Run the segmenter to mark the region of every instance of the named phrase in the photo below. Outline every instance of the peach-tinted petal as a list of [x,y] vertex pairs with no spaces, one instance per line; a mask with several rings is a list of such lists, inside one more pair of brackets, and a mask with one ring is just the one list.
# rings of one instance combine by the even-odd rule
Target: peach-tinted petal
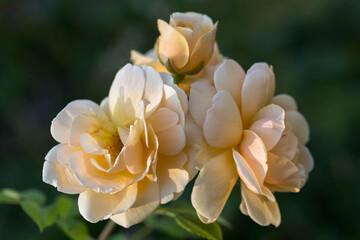
[[270,66],[266,63],[264,62],[260,62],[262,63],[257,63],[253,64],[247,72],[248,75],[256,70],[262,70],[267,72],[270,78],[270,81],[268,87],[268,91],[267,98],[266,102],[270,102],[275,92],[275,77],[272,66]]
[[233,161],[231,151],[228,151],[208,161],[201,170],[195,182],[191,198],[192,204],[198,213],[202,215],[205,219],[209,220],[205,222],[214,222],[218,217],[222,211],[229,196],[238,178],[238,175],[236,171],[236,167]]
[[146,163],[143,154],[143,149],[142,144],[139,140],[138,142],[132,145],[129,145],[125,146],[124,155],[124,161],[126,166],[130,173],[134,174],[138,174],[144,172],[146,168]]
[[124,212],[128,210],[134,203],[136,199],[138,189],[137,188],[137,182],[124,189],[114,194],[109,194],[97,193],[91,190],[86,191],[80,194],[78,200],[79,211],[86,220],[90,222],[95,223],[101,220],[107,219],[113,214]]
[[271,95],[270,90],[270,86],[271,82],[269,74],[263,70],[259,69],[247,74],[245,78],[241,95],[241,110],[242,118],[245,124],[248,124],[251,119],[258,110],[263,107],[270,103],[269,96]]
[[289,123],[285,122],[285,129],[279,141],[275,147],[271,149],[271,152],[276,155],[280,157],[284,157],[290,160],[293,159],[297,151],[298,147],[298,142],[297,138],[292,131]]
[[249,190],[243,183],[241,187],[242,198],[242,202],[240,206],[240,210],[241,210],[243,214],[249,215],[254,221],[260,225],[265,226],[272,224],[276,227],[280,225],[281,220],[280,211],[278,205],[276,201],[272,202],[265,197],[261,195],[255,193]]
[[152,126],[154,130],[155,133],[166,129],[172,127],[173,127],[177,124],[179,120],[179,116],[174,112],[166,108],[159,108],[158,110],[154,112],[154,113],[148,121]]
[[143,98],[144,101],[146,101],[145,114],[145,118],[147,118],[156,110],[160,103],[163,95],[163,81],[160,75],[154,68],[145,66],[142,66],[145,72],[146,81],[145,86]]
[[213,103],[212,107],[208,110],[206,118],[204,124],[204,134],[207,141],[211,146],[224,148],[237,145],[241,139],[242,131],[242,123],[240,113],[236,104],[230,94],[226,90],[221,90],[215,95],[213,99]]
[[297,105],[295,99],[289,95],[285,94],[280,94],[278,95],[273,97],[272,99],[272,103],[273,103],[280,106],[281,107],[286,111],[297,111]]
[[289,122],[291,125],[292,130],[298,139],[300,143],[305,144],[309,141],[309,137],[310,131],[308,124],[306,120],[302,114],[298,112],[294,111],[287,111],[285,117],[285,121]]
[[188,61],[189,57],[189,49],[188,44],[184,36],[182,35],[167,23],[165,21],[158,19],[158,28],[160,33],[159,44],[159,48],[158,50],[161,61],[164,62],[168,59],[170,59],[175,68],[179,69],[185,66]]
[[66,175],[65,170],[68,168],[62,164],[57,160],[58,150],[64,145],[58,144],[49,151],[45,158],[43,169],[43,181],[57,188],[58,191],[63,192],[69,194],[77,194],[86,190],[78,184],[74,184],[70,182]]
[[277,144],[280,139],[285,128],[284,117],[285,119],[285,113],[283,109],[275,104],[271,104],[259,110],[255,115],[252,120],[252,125],[250,126],[250,130],[254,131],[261,139],[263,142],[268,152]]
[[301,184],[301,177],[299,169],[289,160],[285,158],[277,156],[271,153],[268,153],[268,159],[267,163],[269,167],[265,180],[267,184],[271,184],[271,189],[276,191],[297,192],[300,190]]
[[308,148],[301,144],[299,144],[299,151],[297,155],[295,157],[295,162],[294,162],[299,168],[301,172],[302,178],[302,182],[301,187],[303,187],[307,180],[309,174],[312,170],[314,166],[314,163],[313,158]]
[[89,153],[91,154],[102,155],[108,153],[108,150],[101,147],[98,142],[96,138],[92,137],[90,134],[86,133],[80,136],[80,143],[84,150]]
[[148,178],[144,178],[143,180],[138,183],[138,193],[136,201],[130,209],[125,212],[113,215],[110,219],[116,223],[126,228],[136,224],[142,221],[146,218],[159,206],[159,202],[160,196],[158,183],[150,181]]
[[178,87],[178,85],[174,83],[172,76],[164,72],[161,72],[160,75],[162,78],[165,84],[166,84],[172,87],[176,92],[181,105],[181,107],[184,113],[186,113],[188,109],[188,97],[182,88]]
[[167,155],[174,155],[180,153],[183,149],[185,147],[186,141],[184,129],[185,128],[181,125],[179,124],[175,126],[161,131],[156,133],[159,143],[159,153]]
[[185,124],[185,116],[181,102],[176,90],[173,88],[165,84],[164,85],[164,93],[162,101],[159,106],[159,108],[167,108],[172,111],[177,113],[179,117],[179,123],[183,125]]
[[187,66],[188,70],[192,70],[195,68],[204,61],[205,65],[210,59],[213,53],[216,34],[217,28],[217,24],[215,24],[214,28],[206,34],[202,35],[196,43],[190,58],[190,67]]
[[198,126],[202,129],[205,121],[207,112],[210,107],[212,106],[213,102],[213,98],[216,93],[216,91],[214,87],[209,83],[209,81],[204,80],[200,80],[200,81],[193,83],[191,87],[189,101],[189,107],[191,114],[195,121]]
[[[244,130],[243,134],[243,138],[240,147],[240,153],[255,174],[260,187],[263,185],[265,177],[268,167],[266,163],[267,159],[267,152],[265,147],[263,143],[259,137],[252,131],[248,130]],[[249,187],[252,191],[254,189]]]
[[214,74],[214,83],[217,91],[223,90],[223,89],[230,93],[230,94],[238,106],[240,106],[242,86],[245,78],[245,73],[241,66],[236,62],[234,60],[228,59],[230,60],[225,60],[216,70]]
[[189,174],[182,167],[187,160],[187,157],[185,153],[181,152],[180,154],[173,156],[165,156],[160,154],[157,163],[157,174],[159,186],[160,186],[161,204],[164,204],[174,199],[174,193],[182,192],[189,181]]
[[132,66],[131,64],[127,64],[117,73],[110,89],[109,96],[109,106],[113,121],[118,125],[125,126],[131,124],[135,119],[135,114],[137,107],[138,107],[143,95],[145,84],[145,75],[144,71],[141,67],[137,66]]

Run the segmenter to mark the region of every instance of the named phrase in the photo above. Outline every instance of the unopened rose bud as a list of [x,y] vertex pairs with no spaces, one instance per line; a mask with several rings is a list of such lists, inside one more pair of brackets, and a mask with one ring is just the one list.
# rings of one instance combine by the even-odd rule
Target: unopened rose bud
[[217,28],[217,23],[213,24],[212,20],[208,16],[191,12],[185,13],[175,13],[171,15],[169,24],[162,20],[158,19],[158,28],[160,32],[160,36],[158,40],[158,56],[160,61],[162,62],[169,72],[181,75],[193,75],[199,72],[208,63],[212,56],[214,51],[215,39]]

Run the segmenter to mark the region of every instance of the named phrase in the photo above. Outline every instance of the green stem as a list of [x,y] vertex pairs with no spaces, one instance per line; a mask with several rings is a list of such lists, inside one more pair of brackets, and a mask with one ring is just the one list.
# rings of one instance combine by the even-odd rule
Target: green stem
[[186,75],[184,74],[177,74],[173,73],[172,76],[174,80],[174,83],[178,85],[179,84],[183,81]]
[[148,234],[152,232],[153,228],[149,226],[146,225],[146,226],[135,233],[131,238],[131,240],[141,240],[145,238]]

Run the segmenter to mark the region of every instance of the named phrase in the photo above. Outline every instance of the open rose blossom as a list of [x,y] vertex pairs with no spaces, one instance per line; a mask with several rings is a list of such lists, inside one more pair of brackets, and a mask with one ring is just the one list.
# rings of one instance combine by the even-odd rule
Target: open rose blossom
[[305,183],[309,173],[313,167],[313,160],[305,145],[309,138],[309,128],[305,119],[297,110],[296,102],[289,95],[280,95],[273,98],[275,87],[275,80],[272,68],[265,63],[256,63],[245,73],[239,64],[232,60],[226,60],[215,69],[213,80],[200,80],[192,84],[190,93],[189,106],[189,113],[186,118],[186,131],[188,142],[187,152],[191,160],[196,158],[196,164],[200,171],[195,183],[192,194],[192,203],[196,210],[200,219],[206,223],[215,221],[220,214],[237,180],[241,178],[241,189],[242,201],[240,207],[242,213],[249,215],[254,221],[261,225],[279,225],[281,220],[279,208],[273,193],[277,191],[288,192],[298,192]]
[[162,20],[158,19],[158,27],[160,34],[157,44],[158,44],[157,49],[159,59],[165,66],[169,72],[177,74],[183,74],[192,75],[198,73],[210,60],[213,54],[215,44],[215,40],[217,28],[217,24],[213,24],[212,20],[207,16],[202,14],[191,12],[185,13],[173,13],[170,17],[170,22],[168,23]]
[[[52,122],[51,133],[53,138],[60,143],[50,150],[46,157],[43,169],[43,180],[52,185],[62,192],[72,194],[79,194],[78,203],[81,215],[90,222],[95,222],[109,218],[120,225],[127,227],[140,222],[148,216],[161,204],[174,200],[184,189],[190,178],[187,169],[189,163],[183,149],[185,145],[184,123],[187,106],[187,98],[184,92],[170,82],[171,78],[168,74],[160,74],[152,68],[147,66],[133,66],[128,64],[118,72],[110,90],[109,97],[103,100],[100,106],[90,100],[79,100],[69,103],[56,117]],[[192,176],[196,173],[191,168]]]

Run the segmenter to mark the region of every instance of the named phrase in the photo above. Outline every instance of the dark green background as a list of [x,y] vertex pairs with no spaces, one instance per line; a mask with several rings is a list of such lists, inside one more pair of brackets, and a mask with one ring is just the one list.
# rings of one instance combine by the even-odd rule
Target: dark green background
[[[44,190],[51,201],[57,194],[56,189],[42,182],[42,165],[47,151],[56,143],[52,138],[49,131],[51,121],[68,102],[77,99],[90,99],[99,103],[107,93],[116,71],[129,61],[129,51],[135,49],[144,52],[151,48],[158,34],[156,23],[157,17],[167,21],[172,12],[190,10],[205,13],[219,23],[217,41],[223,54],[238,61],[247,70],[253,62],[265,61],[274,66],[277,82],[277,93],[288,93],[296,98],[300,110],[306,117],[311,127],[311,140],[308,145],[315,159],[315,167],[305,188],[298,194],[285,193],[277,195],[282,215],[281,227],[261,227],[239,212],[240,192],[238,185],[222,213],[234,226],[232,231],[224,230],[225,239],[360,239],[360,68],[360,0],[263,0],[241,1],[210,0],[186,1],[143,0],[93,1],[28,0],[24,1],[0,1],[0,151],[0,188],[9,187],[21,190],[34,187]],[[36,226],[17,206],[0,205],[0,239],[66,239],[56,227],[47,229],[41,236]],[[92,236],[96,236],[104,223],[90,225]],[[188,201],[191,190],[190,185],[181,200]],[[166,239],[164,235],[154,232],[151,239]]]

